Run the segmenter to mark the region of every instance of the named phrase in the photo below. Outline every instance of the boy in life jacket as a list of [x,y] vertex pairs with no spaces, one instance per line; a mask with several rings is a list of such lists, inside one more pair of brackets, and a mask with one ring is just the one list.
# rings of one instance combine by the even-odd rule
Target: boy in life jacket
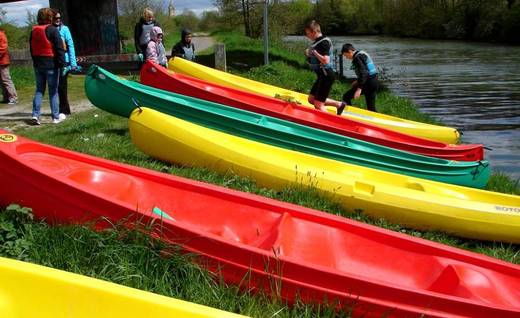
[[343,100],[337,112],[338,116],[342,113],[346,105],[351,105],[352,99],[356,99],[363,95],[365,96],[366,104],[368,110],[376,112],[375,99],[376,101],[376,92],[378,88],[377,69],[369,54],[363,51],[356,50],[352,44],[348,43],[343,45],[342,50],[342,55],[348,59],[352,60],[351,70],[352,68],[358,78],[352,83],[352,88],[343,95]]
[[150,32],[150,40],[147,47],[146,52],[147,60],[149,60],[166,68],[167,60],[164,46],[162,42],[163,38],[163,33],[161,28],[155,25]]
[[171,56],[173,57],[177,56],[185,59],[191,61],[195,60],[195,49],[194,45],[192,41],[192,32],[188,29],[182,29],[181,34],[181,39],[172,49]]
[[335,71],[333,55],[333,46],[331,40],[322,34],[320,26],[314,19],[306,25],[304,30],[306,37],[314,42],[305,51],[306,57],[312,71],[314,71],[317,76],[317,78],[311,89],[308,99],[309,103],[313,104],[315,108],[322,111],[326,111],[325,106],[339,106],[337,102],[328,98],[331,89],[335,79]]

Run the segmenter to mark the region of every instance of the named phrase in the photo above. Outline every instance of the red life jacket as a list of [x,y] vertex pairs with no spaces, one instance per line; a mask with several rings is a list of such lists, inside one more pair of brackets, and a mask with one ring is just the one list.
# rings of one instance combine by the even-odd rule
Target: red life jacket
[[51,43],[47,37],[45,31],[49,24],[43,25],[37,25],[33,26],[32,32],[31,43],[32,55],[40,57],[53,57],[54,55],[53,49]]

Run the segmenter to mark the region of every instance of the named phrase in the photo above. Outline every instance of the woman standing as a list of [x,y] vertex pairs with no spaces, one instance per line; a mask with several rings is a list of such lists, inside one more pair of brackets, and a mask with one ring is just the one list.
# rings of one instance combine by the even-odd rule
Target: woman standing
[[80,69],[77,64],[76,60],[74,43],[69,28],[63,24],[61,14],[59,11],[55,10],[54,13],[53,24],[58,30],[64,46],[65,54],[65,65],[62,70],[60,75],[58,88],[59,102],[59,119],[62,120],[66,118],[66,116],[71,114],[67,91],[68,89],[68,75],[70,71],[79,71]]
[[160,24],[155,20],[155,16],[153,12],[150,8],[144,8],[143,15],[140,20],[135,26],[134,31],[134,39],[136,51],[141,61],[146,60],[146,54],[147,46],[150,41],[150,32],[155,26],[160,27]]
[[36,125],[40,125],[40,109],[46,85],[48,85],[48,91],[53,123],[59,123],[59,109],[58,86],[60,73],[60,69],[64,66],[64,52],[63,43],[60,36],[59,31],[55,26],[51,24],[53,17],[53,11],[49,8],[43,8],[38,11],[37,18],[38,24],[33,27],[29,39],[31,56],[33,60],[33,65],[35,73],[36,87],[35,95],[33,100],[32,123]]

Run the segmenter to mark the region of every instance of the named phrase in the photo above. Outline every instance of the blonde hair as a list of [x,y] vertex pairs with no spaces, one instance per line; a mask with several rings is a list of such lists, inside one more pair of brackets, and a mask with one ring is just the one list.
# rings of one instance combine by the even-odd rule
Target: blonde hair
[[148,7],[143,10],[143,18],[146,20],[148,20],[148,18],[152,18],[153,20],[154,16],[155,18],[154,13],[151,8]]
[[306,31],[307,29],[316,32],[321,33],[321,28],[319,23],[315,20],[310,20],[305,26]]
[[38,24],[49,24],[51,23],[54,16],[54,12],[49,8],[42,8],[38,10],[37,16],[37,20]]

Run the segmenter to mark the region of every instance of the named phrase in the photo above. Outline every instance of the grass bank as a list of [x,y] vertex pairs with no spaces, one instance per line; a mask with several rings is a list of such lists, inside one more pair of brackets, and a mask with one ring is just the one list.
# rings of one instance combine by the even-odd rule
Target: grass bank
[[[262,295],[251,295],[247,292],[226,285],[192,263],[189,256],[163,255],[165,249],[172,249],[142,235],[119,228],[97,233],[84,226],[72,226],[52,227],[32,220],[27,210],[14,206],[7,212],[0,213],[0,255],[16,258],[91,276],[142,289],[256,317],[336,317],[329,310],[298,305],[291,309],[275,299]],[[205,169],[187,168],[158,161],[145,155],[132,145],[128,132],[127,119],[114,116],[97,109],[75,114],[60,125],[18,128],[17,133],[42,142],[109,159],[219,185],[305,206],[405,233],[495,257],[513,263],[520,264],[520,249],[519,245],[467,240],[437,232],[426,232],[411,230],[388,222],[383,219],[371,220],[360,214],[347,213],[337,202],[313,189],[304,187],[288,187],[280,191],[259,187],[251,180],[231,174],[219,174]],[[306,93],[315,78],[303,63],[297,47],[287,47],[281,43],[272,43],[272,65],[263,67],[262,43],[234,35],[216,34],[218,38],[226,43],[228,63],[232,72]],[[431,118],[418,112],[416,107],[409,101],[384,92],[378,96],[378,104],[383,112],[407,118],[429,122],[434,122]],[[519,186],[505,176],[494,174],[488,186],[488,190],[520,194]],[[83,85],[79,76],[71,78],[69,94],[71,98],[84,98]],[[333,90],[333,97],[340,98],[346,84],[337,82]],[[198,57],[201,62],[210,64],[214,56],[209,52]],[[33,91],[29,80],[26,89]]]

